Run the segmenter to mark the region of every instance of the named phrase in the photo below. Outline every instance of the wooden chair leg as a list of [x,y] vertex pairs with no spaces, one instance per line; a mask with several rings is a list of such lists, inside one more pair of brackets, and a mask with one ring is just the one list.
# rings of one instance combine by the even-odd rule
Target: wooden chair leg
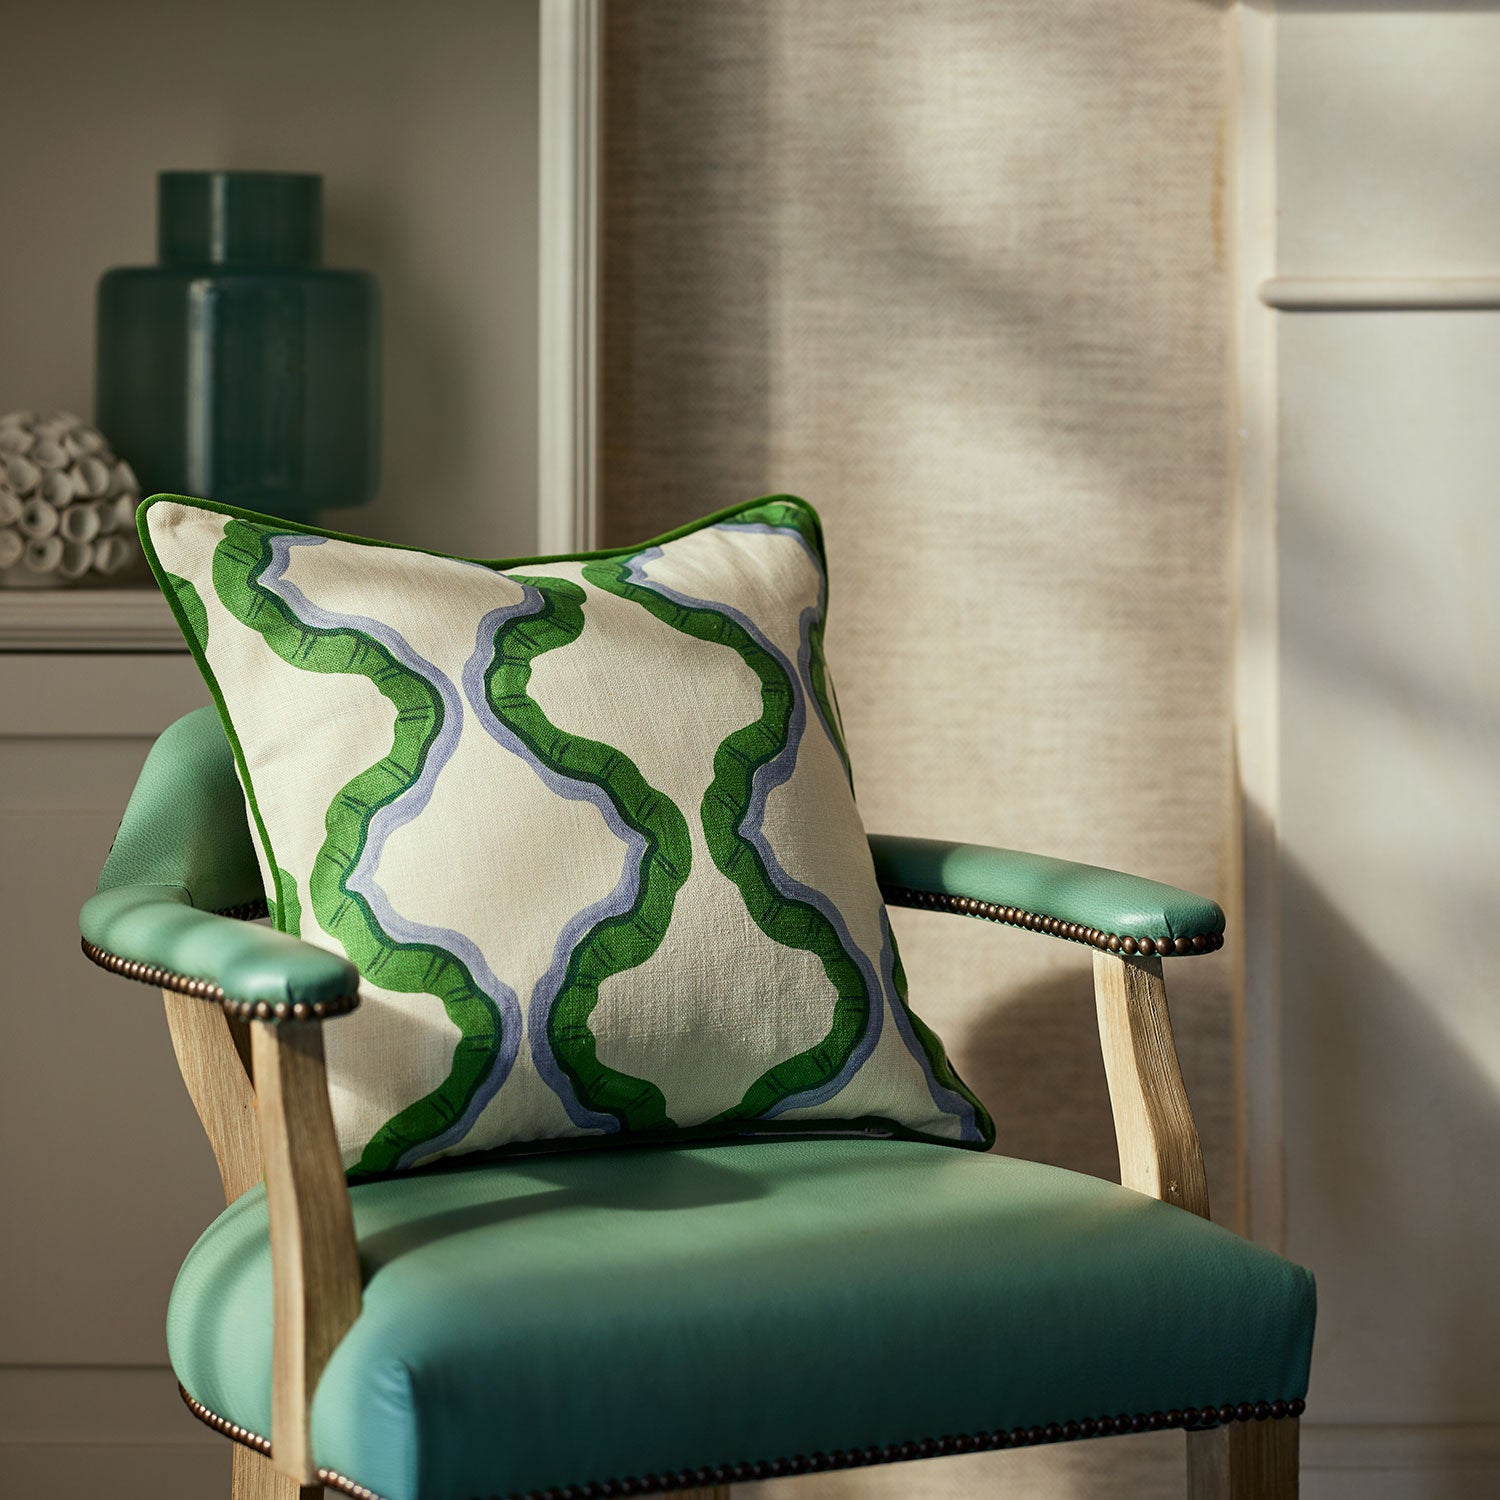
[[324,1492],[322,1485],[304,1485],[292,1478],[277,1471],[269,1458],[237,1442],[232,1444],[232,1500],[322,1500]]
[[1213,1429],[1187,1433],[1188,1483],[1189,1500],[1298,1500],[1299,1424],[1295,1417],[1260,1421],[1234,1422]]

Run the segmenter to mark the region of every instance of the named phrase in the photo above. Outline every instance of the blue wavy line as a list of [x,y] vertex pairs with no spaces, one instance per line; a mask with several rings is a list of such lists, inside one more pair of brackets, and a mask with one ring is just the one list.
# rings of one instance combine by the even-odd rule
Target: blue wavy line
[[[881,996],[882,1004],[867,1044],[833,1082],[782,1102],[766,1113],[771,1117],[789,1108],[822,1104],[836,1095],[868,1057],[879,1037],[879,1014],[888,1007],[900,1038],[921,1069],[929,1094],[940,1111],[960,1118],[962,1139],[980,1140],[973,1105],[962,1095],[939,1082],[927,1053],[916,1035],[896,985],[894,973],[894,940],[884,902],[880,904],[882,947],[878,978],[870,992]],[[816,717],[848,776],[849,762],[812,686],[810,626],[822,619],[826,608],[827,581],[821,558],[801,530],[762,522],[720,522],[716,530],[789,536],[798,542],[812,562],[818,581],[818,603],[802,613],[796,682],[801,686],[794,709],[794,723],[802,712],[802,700],[812,704]],[[739,620],[785,667],[786,659],[745,617],[718,603],[691,601],[680,595],[677,601],[721,610]],[[870,976],[868,957],[852,940],[840,914],[832,915],[846,948],[854,948],[863,973]],[[637,572],[633,580],[671,597],[670,591]],[[769,849],[757,825],[754,841],[765,859]],[[652,548],[635,560],[643,563],[661,556],[661,548]],[[765,797],[757,786],[755,804],[763,816]],[[766,786],[766,794],[784,778]]]
[[[773,759],[757,769],[753,777],[751,802],[737,830],[757,851],[772,882],[782,894],[814,907],[829,921],[846,953],[855,961],[873,1001],[865,1033],[835,1077],[819,1086],[787,1096],[761,1113],[761,1118],[774,1118],[790,1109],[808,1107],[826,1102],[840,1092],[871,1055],[881,1032],[885,1007],[881,982],[873,962],[855,940],[841,911],[830,897],[790,875],[781,864],[762,827],[769,794],[792,776],[807,717],[807,703],[817,698],[807,692],[801,671],[746,614],[720,601],[695,598],[647,576],[645,566],[663,556],[661,547],[650,547],[628,561],[631,582],[650,589],[682,607],[715,611],[733,620],[785,671],[792,694],[792,708],[785,744]],[[808,607],[801,615],[799,658],[810,653],[809,630],[820,617],[820,607]],[[715,527],[720,530],[752,530],[793,536],[807,546],[799,531],[760,523]],[[818,568],[821,604],[822,570]],[[832,732],[820,713],[825,732]]]
[[522,601],[490,611],[479,623],[475,649],[463,671],[463,687],[474,714],[492,738],[523,760],[550,790],[570,800],[588,802],[597,808],[609,829],[625,846],[626,856],[619,881],[610,895],[574,914],[559,934],[549,968],[537,981],[527,1007],[529,1043],[535,1066],[577,1127],[615,1133],[622,1127],[614,1115],[592,1111],[578,1098],[571,1081],[558,1063],[548,1040],[547,1021],[576,947],[598,923],[627,912],[636,904],[648,844],[646,838],[623,819],[608,792],[594,783],[568,778],[541,760],[496,714],[486,692],[485,677],[494,657],[496,636],[503,625],[515,619],[539,613],[547,601],[538,588],[524,584]]
[[844,767],[846,778],[852,780],[852,772],[844,746],[828,719],[822,702],[813,685],[811,674],[811,657],[810,626],[823,618],[826,610],[827,580],[821,558],[803,533],[795,528],[774,525],[764,522],[725,522],[714,528],[728,532],[748,532],[789,536],[800,544],[812,563],[818,580],[818,598],[816,604],[802,615],[802,634],[798,660],[798,670],[806,696],[828,740]]

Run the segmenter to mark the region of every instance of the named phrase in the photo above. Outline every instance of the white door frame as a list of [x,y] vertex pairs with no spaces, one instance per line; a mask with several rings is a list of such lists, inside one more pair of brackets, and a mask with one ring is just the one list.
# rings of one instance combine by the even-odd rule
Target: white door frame
[[599,531],[599,274],[602,96],[601,40],[603,0],[540,0],[539,125],[539,360],[538,549],[543,555],[597,547]]
[[1235,189],[1230,200],[1235,261],[1231,318],[1237,368],[1234,448],[1237,558],[1234,645],[1234,717],[1240,854],[1236,920],[1242,947],[1237,1033],[1241,1166],[1239,1227],[1253,1239],[1280,1250],[1286,1237],[1282,1090],[1279,644],[1276,509],[1277,416],[1275,315],[1259,293],[1276,271],[1275,0],[1241,0],[1235,13],[1238,71],[1235,119]]

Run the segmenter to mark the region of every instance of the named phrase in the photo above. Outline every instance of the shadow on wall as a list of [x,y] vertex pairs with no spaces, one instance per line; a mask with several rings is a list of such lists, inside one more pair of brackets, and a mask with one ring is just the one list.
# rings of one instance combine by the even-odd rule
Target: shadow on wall
[[[1482,1176],[1500,1156],[1500,1098],[1490,1077],[1438,1015],[1443,996],[1426,996],[1374,949],[1294,862],[1284,868],[1284,1047],[1290,1096],[1285,1147],[1291,1214],[1287,1253],[1320,1276],[1320,1326],[1314,1361],[1310,1421],[1376,1421],[1365,1400],[1357,1409],[1318,1408],[1319,1368],[1362,1371],[1360,1390],[1421,1388],[1426,1410],[1482,1421],[1485,1393],[1500,1389],[1500,1351],[1485,1331],[1493,1322],[1492,1207]],[[1002,956],[997,954],[997,982],[966,1047],[965,1078],[996,1115],[1000,1152],[1118,1181],[1118,1161],[1098,1039],[1088,959],[1006,992]],[[1210,1196],[1220,1220],[1232,1219],[1234,1184],[1210,1170]],[[1183,1065],[1200,1126],[1210,1107],[1186,1054]],[[1167,966],[1169,1000],[1185,999],[1189,986]],[[1174,1004],[1180,1043],[1186,1040],[1182,1005]],[[1298,1204],[1306,1205],[1316,1223],[1298,1221]]]
[[[617,198],[609,203],[611,340],[621,343],[606,386],[615,440],[605,471],[623,488],[643,477],[673,493],[640,534],[704,508],[677,488],[699,477],[725,498],[818,481],[814,500],[869,463],[889,485],[904,441],[935,421],[966,435],[997,432],[999,449],[1024,444],[1088,474],[1100,493],[1160,502],[1182,491],[1178,475],[1199,454],[1222,467],[1224,438],[1216,407],[1206,420],[1200,379],[1222,336],[1223,279],[1201,227],[1164,258],[1162,220],[1200,227],[1211,213],[1211,148],[1200,143],[1204,100],[1178,100],[1162,84],[1160,19],[1126,15],[1110,30],[1078,17],[1039,26],[1029,10],[902,15],[849,7],[798,16],[741,5],[699,12],[700,37],[673,39],[670,53],[642,17],[611,40],[611,60],[631,83],[647,74],[667,95],[623,89]],[[1092,209],[1069,198],[1059,160],[1086,163]],[[630,339],[655,352],[644,391],[630,390]],[[1165,445],[1142,409],[1195,413]],[[934,494],[959,484],[960,450],[931,482]],[[666,429],[677,446],[649,465],[643,448]],[[768,402],[766,363],[779,358],[784,387]],[[1115,73],[1131,82],[1115,95],[1096,82]],[[705,53],[700,73],[682,66],[696,46]],[[1186,507],[1200,516],[1209,501],[1193,490]],[[768,416],[780,451],[766,451]],[[662,263],[635,264],[644,246]],[[1090,424],[1068,419],[1088,402]],[[1193,140],[1195,155],[1166,149]]]
[[[1361,1391],[1421,1389],[1425,1408],[1463,1422],[1483,1419],[1475,1408],[1500,1389],[1500,1352],[1490,1334],[1494,1317],[1494,1239],[1475,1221],[1494,1214],[1485,1176],[1500,1157],[1500,1100],[1493,1085],[1435,1014],[1442,997],[1424,997],[1372,947],[1294,862],[1284,868],[1284,1053],[1295,1095],[1289,1098],[1286,1152],[1289,1195],[1288,1253],[1319,1274],[1320,1323],[1310,1398],[1312,1420],[1379,1420],[1370,1410],[1318,1411],[1319,1364],[1340,1372],[1342,1387],[1356,1370]],[[1298,1221],[1297,1205],[1307,1205],[1312,1224]]]
[[[998,1154],[1035,1161],[1118,1182],[1119,1162],[1097,1022],[1091,949],[990,924],[899,908],[892,920],[911,982],[911,1004],[950,1044],[961,1075],[995,1116]],[[1229,994],[1239,934],[1231,931],[1230,946],[1218,954],[1171,960],[1164,975],[1184,1079],[1204,1146],[1214,1220],[1236,1228],[1239,1211],[1231,1060],[1227,1056]]]
[[981,1098],[990,1102],[997,1124],[997,1150],[1004,1155],[1042,1162],[1118,1182],[1119,1164],[1096,1018],[1091,957],[1079,948],[1076,963],[1009,992],[999,982],[982,1019],[973,1023],[970,1036],[982,1043],[971,1069],[977,1076],[969,1080]]

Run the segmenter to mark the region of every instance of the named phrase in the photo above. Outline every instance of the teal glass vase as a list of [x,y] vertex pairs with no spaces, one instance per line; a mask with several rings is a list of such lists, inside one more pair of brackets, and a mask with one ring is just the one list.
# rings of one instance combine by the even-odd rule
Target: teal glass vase
[[321,266],[321,177],[311,174],[256,172],[163,172],[158,179],[158,265],[110,270],[100,279],[97,305],[96,424],[134,469],[145,494],[171,491],[300,521],[326,509],[359,506],[375,497],[379,474],[379,307],[377,283],[369,273]]

